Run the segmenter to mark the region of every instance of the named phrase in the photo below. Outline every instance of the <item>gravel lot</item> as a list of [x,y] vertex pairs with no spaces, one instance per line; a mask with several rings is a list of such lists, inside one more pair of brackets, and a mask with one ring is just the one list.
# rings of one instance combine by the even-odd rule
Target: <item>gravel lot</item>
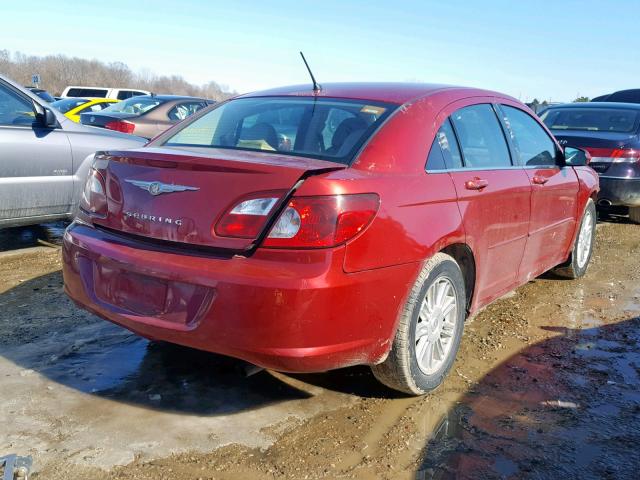
[[0,413],[0,454],[33,455],[35,478],[51,480],[84,479],[124,479],[419,478],[537,478],[634,478],[640,466],[636,447],[640,439],[640,227],[618,220],[598,224],[596,251],[587,277],[575,282],[548,276],[535,280],[485,309],[468,322],[459,355],[450,376],[437,392],[421,398],[406,398],[379,386],[365,367],[311,375],[287,375],[266,371],[252,374],[242,362],[196,351],[148,342],[76,308],[63,294],[59,247],[36,246],[38,237],[55,244],[61,230],[45,228],[2,231],[0,235]]

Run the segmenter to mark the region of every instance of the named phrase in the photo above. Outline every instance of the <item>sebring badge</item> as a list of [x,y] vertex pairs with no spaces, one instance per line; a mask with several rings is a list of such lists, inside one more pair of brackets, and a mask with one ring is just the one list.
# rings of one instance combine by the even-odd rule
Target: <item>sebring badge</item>
[[165,193],[169,193],[187,191],[198,191],[199,188],[190,186],[171,184],[166,184],[161,182],[153,181],[141,181],[137,180],[125,179],[125,181],[134,185],[142,189],[147,191],[154,196],[159,195]]

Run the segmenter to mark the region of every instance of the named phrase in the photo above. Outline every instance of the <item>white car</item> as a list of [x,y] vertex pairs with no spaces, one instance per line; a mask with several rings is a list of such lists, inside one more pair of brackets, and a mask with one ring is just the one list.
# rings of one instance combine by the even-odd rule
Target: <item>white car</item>
[[86,98],[107,98],[120,100],[124,100],[135,96],[146,95],[150,95],[151,92],[144,90],[138,90],[123,88],[102,87],[84,86],[67,86],[62,93],[61,98],[77,97]]

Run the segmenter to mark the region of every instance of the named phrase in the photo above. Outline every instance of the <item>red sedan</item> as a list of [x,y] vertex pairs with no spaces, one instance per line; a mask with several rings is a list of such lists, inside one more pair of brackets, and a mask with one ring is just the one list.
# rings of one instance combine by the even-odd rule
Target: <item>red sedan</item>
[[584,275],[592,253],[598,177],[587,165],[589,155],[579,149],[562,149],[542,123],[520,102],[499,93],[451,86],[399,84],[331,84],[315,91],[302,85],[241,96],[202,111],[136,150],[98,153],[81,200],[81,213],[65,234],[63,254],[65,290],[80,306],[143,336],[237,357],[267,368],[292,372],[315,372],[358,364],[370,365],[378,379],[396,389],[419,395],[438,387],[454,362],[466,316],[551,268],[573,278]]

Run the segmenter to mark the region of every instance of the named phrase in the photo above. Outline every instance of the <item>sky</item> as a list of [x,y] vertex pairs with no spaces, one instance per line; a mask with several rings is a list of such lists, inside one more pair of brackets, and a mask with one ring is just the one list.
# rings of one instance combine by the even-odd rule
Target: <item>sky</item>
[[63,54],[109,62],[122,61],[135,71],[147,70],[157,74],[178,75],[198,84],[213,80],[241,93],[310,81],[298,53],[303,50],[319,83],[339,81],[403,81],[452,84],[485,88],[506,93],[527,102],[534,98],[568,102],[580,95],[591,97],[626,88],[640,88],[640,0],[583,1],[429,0],[360,1],[308,0],[233,1],[157,0],[66,1],[58,0],[20,2],[3,0],[0,24],[0,48],[34,55]]

